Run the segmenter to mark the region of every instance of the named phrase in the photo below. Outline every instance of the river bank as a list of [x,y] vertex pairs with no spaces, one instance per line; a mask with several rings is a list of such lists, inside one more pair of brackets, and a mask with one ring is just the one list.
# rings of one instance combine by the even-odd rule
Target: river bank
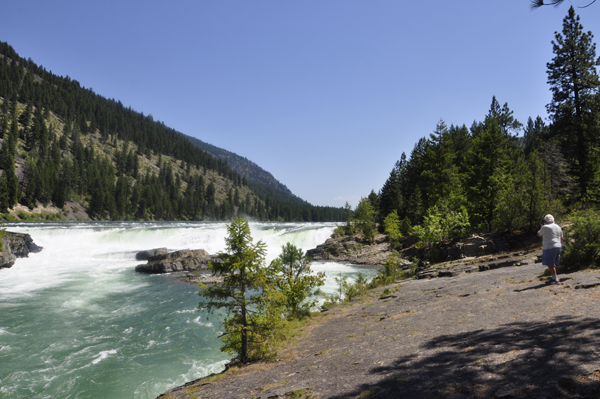
[[63,208],[59,208],[52,205],[46,205],[38,204],[35,208],[31,209],[26,206],[19,204],[8,210],[6,214],[1,214],[3,220],[10,222],[25,221],[89,221],[91,220],[85,208],[79,203],[68,201]]
[[[277,362],[251,364],[191,382],[160,395],[162,399],[221,398],[470,398],[596,398],[600,393],[600,353],[599,332],[600,271],[583,271],[561,276],[563,284],[554,286],[548,285],[539,257],[541,250],[538,239],[532,233],[518,236],[477,235],[445,244],[439,249],[447,261],[435,263],[420,260],[416,278],[369,291],[364,297],[319,315],[302,332],[303,336],[284,350]],[[320,261],[344,261],[381,266],[393,248],[379,235],[371,246],[361,242],[359,236],[330,238],[307,253]],[[416,254],[414,246],[400,248],[405,258]]]
[[382,295],[384,287],[373,290],[355,302],[335,308],[315,320],[304,332],[304,337],[292,344],[277,362],[252,364],[223,374],[198,380],[167,392],[158,397],[165,399],[194,398],[414,398],[596,398],[600,391],[600,271],[584,271],[561,276],[563,285],[546,285],[541,263],[500,268],[479,273],[464,273],[455,277],[409,280],[389,286],[390,293]]

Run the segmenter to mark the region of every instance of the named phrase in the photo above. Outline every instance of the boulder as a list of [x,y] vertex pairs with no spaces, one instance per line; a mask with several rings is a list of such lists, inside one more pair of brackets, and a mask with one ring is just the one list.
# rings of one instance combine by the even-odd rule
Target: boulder
[[157,248],[138,252],[136,255],[136,260],[147,260],[151,257],[153,257],[159,255],[164,255],[168,254],[168,250],[165,246],[161,248]]
[[454,241],[447,245],[442,247],[442,252],[443,256],[446,261],[481,256],[496,253],[502,251],[506,251],[510,249],[508,242],[502,237],[494,237],[490,234],[483,234],[481,235],[474,235]]
[[216,257],[209,255],[205,250],[199,249],[201,250],[182,250],[164,254],[162,253],[149,257],[147,264],[143,264],[136,266],[135,270],[138,272],[150,273],[154,274],[187,271],[208,270],[208,262],[214,259]]
[[29,253],[36,253],[41,251],[43,248],[35,244],[29,234],[16,233],[12,232],[7,232],[6,236],[2,239],[3,245],[3,252],[0,252],[0,268],[8,268],[13,266],[17,258],[23,258],[28,257]]
[[7,252],[3,252],[1,253],[0,254],[0,269],[5,268],[9,268],[13,266],[17,258],[14,254]]

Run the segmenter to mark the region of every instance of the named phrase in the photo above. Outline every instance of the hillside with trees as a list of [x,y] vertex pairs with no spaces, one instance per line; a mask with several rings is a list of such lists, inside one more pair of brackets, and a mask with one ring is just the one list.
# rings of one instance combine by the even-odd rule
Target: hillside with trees
[[552,42],[554,57],[547,65],[548,82],[553,99],[547,106],[549,124],[540,116],[528,118],[524,125],[515,119],[507,103],[501,104],[494,95],[487,115],[469,125],[448,125],[441,119],[428,137],[420,138],[409,155],[402,153],[382,188],[362,199],[355,211],[355,223],[347,225],[345,230],[362,230],[366,240],[372,238],[375,224],[393,242],[398,243],[409,235],[416,237],[422,246],[462,236],[470,232],[491,232],[500,233],[537,230],[544,214],[565,215],[568,211],[596,207],[600,199],[600,84],[597,68],[600,64],[591,32],[585,32],[572,6],[563,22],[562,32],[557,32]]
[[102,97],[69,77],[58,76],[31,61],[20,57],[9,44],[0,42],[0,136],[2,143],[0,154],[0,211],[5,212],[19,203],[32,208],[40,204],[63,208],[67,202],[78,204],[85,209],[91,218],[99,220],[230,220],[238,215],[262,221],[335,221],[341,219],[343,210],[331,207],[315,207],[295,197],[291,192],[271,187],[249,171],[242,175],[227,162],[190,143],[189,138],[153,118],[123,105],[120,101]]
[[220,148],[188,135],[188,139],[195,145],[202,149],[216,158],[227,162],[232,169],[242,176],[242,178],[246,178],[249,185],[253,187],[258,191],[267,190],[275,197],[279,197],[293,202],[306,203],[305,201],[295,195],[283,184],[279,181],[269,172],[263,169],[255,163],[242,156],[221,148]]

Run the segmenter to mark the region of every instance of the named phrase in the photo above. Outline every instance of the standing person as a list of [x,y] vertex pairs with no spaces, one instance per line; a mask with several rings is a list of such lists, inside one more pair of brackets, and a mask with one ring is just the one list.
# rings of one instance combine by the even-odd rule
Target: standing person
[[551,274],[550,284],[560,284],[557,273],[557,266],[559,266],[561,249],[563,240],[563,233],[561,227],[556,224],[552,215],[549,214],[544,217],[544,223],[537,234],[537,235],[543,239],[543,247],[542,262],[543,266],[547,266]]

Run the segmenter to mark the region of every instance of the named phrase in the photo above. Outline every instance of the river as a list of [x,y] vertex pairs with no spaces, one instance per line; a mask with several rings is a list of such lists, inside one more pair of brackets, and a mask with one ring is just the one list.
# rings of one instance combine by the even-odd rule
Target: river
[[[44,247],[43,251],[18,260],[11,269],[0,269],[0,398],[152,398],[173,387],[223,369],[230,356],[220,351],[219,319],[198,310],[199,298],[196,285],[181,282],[174,275],[147,275],[134,272],[137,251],[166,246],[171,251],[185,249],[205,249],[211,254],[225,249],[226,223],[204,223],[82,222],[77,223],[7,223],[7,230],[30,234],[36,244]],[[331,223],[250,223],[254,241],[263,240],[268,246],[267,262],[278,256],[282,245],[289,242],[304,250],[316,247],[330,236],[336,225]],[[351,280],[360,272],[371,278],[379,272],[377,268],[327,262],[314,262],[313,271],[323,271],[328,276],[323,291],[331,294],[336,288],[334,277],[341,273]]]

